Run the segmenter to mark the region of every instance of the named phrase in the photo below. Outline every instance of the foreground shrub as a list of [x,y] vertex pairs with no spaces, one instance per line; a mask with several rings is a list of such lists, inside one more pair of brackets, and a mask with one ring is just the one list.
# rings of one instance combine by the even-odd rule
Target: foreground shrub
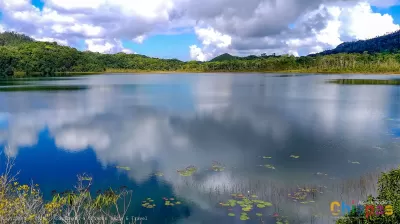
[[[371,224],[400,223],[400,166],[399,168],[391,170],[387,172],[383,172],[380,177],[378,181],[378,196],[376,197],[369,196],[365,204],[370,205],[376,205],[375,208],[378,207],[379,202],[388,202],[388,205],[391,205],[392,211],[383,211],[380,215],[376,215],[378,209],[367,208],[367,206],[362,210],[357,209],[352,211],[344,217],[338,220],[337,219],[337,224],[353,224],[364,223]],[[385,215],[385,212],[389,213]]]
[[14,165],[14,160],[7,158],[5,169],[1,174],[0,179],[0,224],[21,223],[39,223],[37,224],[56,223],[74,224],[83,223],[126,223],[125,216],[130,205],[132,195],[132,191],[125,188],[122,188],[117,191],[110,189],[103,192],[99,192],[94,198],[89,191],[92,182],[92,178],[84,174],[78,176],[78,181],[73,190],[60,193],[53,192],[53,197],[51,201],[45,201],[41,193],[37,184],[23,185],[17,182],[17,174],[13,175],[11,171]]

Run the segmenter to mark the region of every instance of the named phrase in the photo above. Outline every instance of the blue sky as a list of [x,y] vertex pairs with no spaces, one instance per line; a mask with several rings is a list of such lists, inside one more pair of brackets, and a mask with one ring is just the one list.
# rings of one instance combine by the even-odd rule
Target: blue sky
[[140,54],[156,57],[167,58],[176,58],[185,60],[189,60],[189,50],[188,46],[195,44],[198,45],[200,44],[195,34],[192,31],[191,33],[163,35],[159,35],[151,36],[140,44],[130,41],[123,40],[123,46],[130,49],[134,49],[134,51]]
[[[354,0],[344,6],[340,0],[310,0],[310,5],[287,4],[274,6],[278,8],[260,8],[267,0],[255,0],[250,3],[240,0],[232,0],[229,11],[225,10],[226,4],[222,4],[223,0],[203,0],[200,5],[198,0],[187,0],[185,4],[178,0],[165,0],[161,1],[151,0],[139,3],[134,0],[107,1],[97,0],[68,0],[0,0],[0,29],[21,32],[40,40],[56,41],[79,49],[107,53],[125,52],[163,58],[177,58],[181,60],[208,60],[222,53],[228,53],[236,55],[243,55],[267,53],[303,55],[334,48],[344,40],[353,39],[364,39],[398,30],[400,22],[400,5],[394,4],[394,0]],[[132,41],[141,36],[145,37],[142,42]],[[337,5],[341,11],[340,15],[334,12]],[[311,28],[317,32],[303,32]],[[177,30],[185,31],[177,34]],[[325,23],[325,28],[319,25]],[[334,24],[341,24],[339,28]],[[324,7],[319,7],[324,2]],[[327,10],[331,15],[326,15]],[[281,17],[283,12],[286,17]],[[39,9],[34,9],[31,5]]]
[[395,24],[400,24],[400,5],[395,5],[397,6],[394,6],[386,8],[382,8],[372,7],[373,12],[375,12],[383,14],[388,14],[392,16]]
[[33,5],[38,8],[42,10],[44,5],[43,1],[39,0],[31,0],[32,5]]

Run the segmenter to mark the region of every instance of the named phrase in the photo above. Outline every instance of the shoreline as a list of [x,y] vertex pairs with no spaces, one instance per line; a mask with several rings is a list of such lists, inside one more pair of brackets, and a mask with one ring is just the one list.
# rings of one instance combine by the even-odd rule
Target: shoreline
[[174,75],[189,74],[216,74],[220,75],[239,74],[246,74],[244,73],[253,74],[261,74],[265,75],[272,74],[283,74],[296,76],[298,74],[323,75],[400,75],[400,71],[394,72],[342,72],[308,71],[295,70],[275,71],[136,71],[138,70],[114,71],[110,71],[98,72],[57,72],[52,76],[45,76],[37,75],[41,73],[37,73],[34,75],[27,76],[22,72],[15,72],[15,75],[9,78],[34,78],[57,77],[68,77],[84,75],[91,75],[114,74],[129,74],[134,75],[169,74]]

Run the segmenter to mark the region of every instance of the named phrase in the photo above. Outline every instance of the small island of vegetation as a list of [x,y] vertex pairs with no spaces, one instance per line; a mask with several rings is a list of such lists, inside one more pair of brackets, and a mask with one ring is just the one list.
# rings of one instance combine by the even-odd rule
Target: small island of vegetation
[[0,75],[4,77],[21,76],[46,76],[65,75],[77,73],[129,72],[260,72],[293,72],[316,73],[400,73],[400,54],[399,50],[400,30],[393,33],[368,40],[343,43],[334,49],[311,55],[299,57],[287,55],[270,55],[262,54],[258,56],[252,55],[245,57],[240,57],[224,54],[206,62],[192,61],[185,62],[177,59],[160,59],[137,54],[118,53],[114,54],[104,54],[87,51],[80,51],[71,47],[59,45],[55,42],[43,42],[37,41],[25,35],[12,32],[0,33]]

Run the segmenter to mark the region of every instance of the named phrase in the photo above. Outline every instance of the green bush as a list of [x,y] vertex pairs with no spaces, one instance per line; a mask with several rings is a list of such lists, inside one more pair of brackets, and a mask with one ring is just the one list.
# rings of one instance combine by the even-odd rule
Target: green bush
[[373,205],[382,202],[389,202],[392,207],[393,211],[393,215],[371,215],[367,217],[366,213],[372,214],[370,212],[362,211],[359,209],[353,210],[348,214],[344,217],[337,220],[336,224],[356,224],[360,223],[375,224],[379,224],[400,223],[400,166],[399,168],[391,170],[388,172],[383,172],[378,181],[378,196],[376,197],[369,196],[365,204],[369,205]]

